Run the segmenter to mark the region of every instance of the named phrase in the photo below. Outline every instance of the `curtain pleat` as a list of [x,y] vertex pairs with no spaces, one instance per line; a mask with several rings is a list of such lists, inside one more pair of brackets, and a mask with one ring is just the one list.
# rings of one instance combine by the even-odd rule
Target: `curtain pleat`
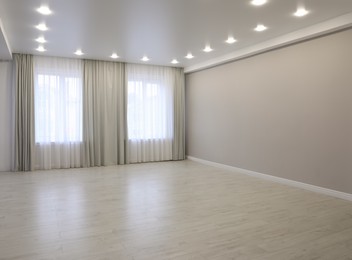
[[88,60],[84,60],[84,87],[83,94],[84,98],[83,107],[83,134],[85,158],[85,166],[101,166],[123,164],[125,163],[125,137],[126,133],[125,129],[126,125],[124,78],[124,63]]
[[15,86],[15,142],[14,171],[30,171],[34,169],[34,165],[33,161],[34,155],[34,90],[33,67],[33,59],[32,55],[22,54],[14,54]]
[[186,156],[185,155],[185,81],[184,70],[181,68],[175,68],[174,71],[174,124],[173,149],[173,157],[172,155],[173,160],[184,160]]

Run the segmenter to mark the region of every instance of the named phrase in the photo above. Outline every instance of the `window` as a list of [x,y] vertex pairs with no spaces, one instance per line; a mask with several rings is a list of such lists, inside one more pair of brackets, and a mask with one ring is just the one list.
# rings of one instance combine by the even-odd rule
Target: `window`
[[156,81],[140,81],[137,80],[133,81],[128,81],[128,106],[127,110],[128,124],[128,135],[130,140],[145,140],[166,139],[171,138],[172,133],[169,126],[172,119],[172,112],[170,115],[172,103],[168,94],[167,88],[163,87],[162,84]]
[[35,73],[35,85],[34,89],[35,103],[35,139],[36,143],[63,143],[82,142],[82,82],[81,71],[70,68],[67,71],[59,66],[53,67],[49,65],[41,66],[37,67]]

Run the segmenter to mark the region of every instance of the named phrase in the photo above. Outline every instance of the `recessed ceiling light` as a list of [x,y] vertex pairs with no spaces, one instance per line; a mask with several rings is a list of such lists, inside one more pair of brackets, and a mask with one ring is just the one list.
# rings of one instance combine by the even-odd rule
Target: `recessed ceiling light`
[[38,24],[36,27],[37,29],[43,31],[47,31],[48,29],[46,25],[44,24],[46,23],[40,23],[42,24]]
[[44,52],[47,50],[41,45],[37,47],[39,48],[35,49],[40,52]]
[[116,59],[120,57],[115,53],[113,53],[110,57],[114,59]]
[[225,42],[229,44],[233,44],[234,43],[238,41],[234,38],[235,37],[229,36],[227,40]]
[[205,52],[210,52],[214,50],[208,45],[202,50]]
[[190,59],[194,58],[195,57],[191,54],[193,53],[188,53],[186,57],[185,55],[185,58]]
[[37,42],[42,43],[46,43],[47,42],[44,37],[38,37],[36,40]]
[[262,24],[258,24],[254,30],[258,32],[264,31],[268,28]]
[[296,12],[295,11],[294,16],[298,17],[302,17],[308,14],[310,12],[304,8],[298,8]]
[[84,55],[84,54],[81,49],[79,49],[75,52],[74,53],[74,54],[79,56]]
[[173,64],[178,64],[179,62],[178,63],[177,59],[174,59],[170,62]]
[[141,60],[145,62],[149,61],[149,58],[147,56],[143,56],[143,58]]
[[52,14],[52,12],[49,8],[48,6],[42,6],[36,10],[38,11],[38,12],[44,15],[48,15]]
[[251,3],[252,5],[259,6],[263,5],[267,3],[267,0],[252,0]]

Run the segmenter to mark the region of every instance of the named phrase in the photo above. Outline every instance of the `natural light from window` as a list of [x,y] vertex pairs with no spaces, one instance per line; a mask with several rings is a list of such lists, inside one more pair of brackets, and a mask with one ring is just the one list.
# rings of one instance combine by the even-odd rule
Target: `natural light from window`
[[128,119],[128,138],[134,140],[146,140],[165,139],[170,138],[170,134],[167,128],[167,117],[170,104],[168,102],[166,90],[157,82],[129,81],[128,84],[128,111],[127,115]]
[[53,143],[76,142],[82,142],[82,83],[80,77],[69,76],[58,74],[37,74],[36,77],[37,77],[35,87],[35,137],[36,143]]

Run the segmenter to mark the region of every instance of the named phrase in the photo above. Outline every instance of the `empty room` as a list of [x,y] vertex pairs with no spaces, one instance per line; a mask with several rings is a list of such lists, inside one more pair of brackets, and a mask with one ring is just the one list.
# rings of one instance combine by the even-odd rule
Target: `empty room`
[[352,0],[0,0],[0,260],[100,260],[162,260],[166,259],[195,260],[269,260],[352,259]]

